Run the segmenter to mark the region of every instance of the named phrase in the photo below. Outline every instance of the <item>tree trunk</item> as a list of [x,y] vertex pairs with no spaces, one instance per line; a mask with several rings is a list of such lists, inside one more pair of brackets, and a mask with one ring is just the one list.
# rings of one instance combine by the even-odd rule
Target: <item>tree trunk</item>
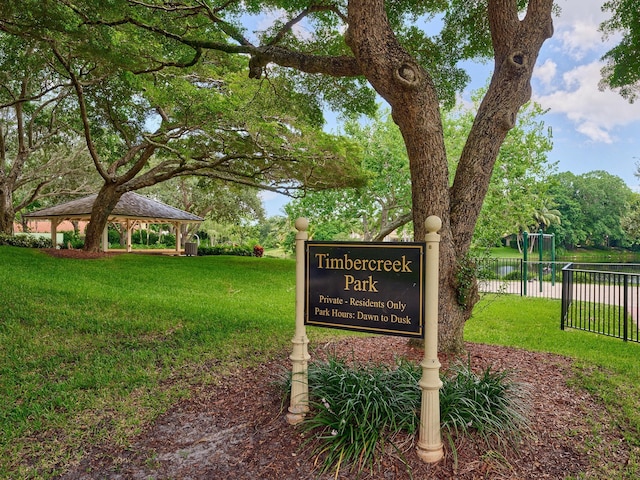
[[13,197],[10,189],[0,189],[0,234],[13,235],[14,231],[14,226],[15,212],[13,208]]
[[426,217],[436,214],[442,221],[440,250],[439,349],[445,352],[459,353],[464,350],[463,327],[479,297],[473,269],[467,256],[476,222],[487,190],[498,151],[509,129],[513,127],[517,111],[530,97],[530,79],[538,52],[543,41],[551,35],[551,0],[531,0],[525,20],[519,21],[515,0],[497,2],[490,0],[488,9],[496,60],[496,69],[486,96],[482,104],[460,160],[453,187],[449,187],[447,161],[438,98],[430,75],[399,44],[389,25],[382,0],[350,0],[348,14],[349,25],[346,40],[364,74],[374,88],[391,105],[393,118],[402,133],[410,162],[415,240],[424,240]]
[[84,250],[91,252],[96,252],[100,251],[100,246],[103,232],[108,222],[109,217],[124,192],[119,191],[115,185],[106,184],[101,189],[97,196],[92,208],[90,221],[87,227],[84,248]]

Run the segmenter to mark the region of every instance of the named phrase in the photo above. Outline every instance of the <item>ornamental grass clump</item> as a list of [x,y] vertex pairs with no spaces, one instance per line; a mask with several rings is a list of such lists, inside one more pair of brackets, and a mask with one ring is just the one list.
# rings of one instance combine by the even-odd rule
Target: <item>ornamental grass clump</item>
[[337,474],[342,467],[360,472],[367,468],[373,468],[381,455],[377,455],[387,442],[392,443],[393,434],[402,431],[413,433],[417,431],[419,421],[416,410],[420,403],[421,393],[417,383],[422,372],[419,368],[406,362],[399,362],[396,369],[385,365],[367,364],[347,365],[344,361],[333,358],[327,361],[312,364],[309,369],[309,387],[313,414],[302,424],[307,431],[315,431],[318,442],[313,450],[314,455],[324,456],[322,472],[335,468]]
[[[420,367],[407,361],[400,360],[392,367],[385,364],[348,364],[343,360],[332,358],[325,362],[309,364],[308,375],[311,412],[302,424],[305,431],[315,433],[308,441],[313,443],[312,453],[322,459],[321,473],[334,469],[337,476],[342,468],[359,475],[365,469],[374,470],[382,458],[385,447],[389,445],[402,457],[402,447],[395,442],[398,433],[418,434],[421,391],[418,383],[423,372]],[[456,458],[456,439],[477,436],[490,448],[500,451],[516,447],[524,434],[529,431],[526,388],[514,380],[511,371],[496,372],[489,367],[479,373],[474,373],[469,364],[455,364],[442,378],[443,385],[440,391],[441,422],[443,434]],[[290,389],[291,375],[285,388]]]
[[473,431],[486,443],[487,447],[502,451],[511,448],[515,448],[525,435],[530,432],[529,421],[529,395],[525,385],[516,381],[511,371],[496,371],[488,367],[478,373],[474,372],[469,362],[454,364],[443,378],[443,385],[440,391],[441,423],[443,432],[455,453],[454,437],[469,436]]

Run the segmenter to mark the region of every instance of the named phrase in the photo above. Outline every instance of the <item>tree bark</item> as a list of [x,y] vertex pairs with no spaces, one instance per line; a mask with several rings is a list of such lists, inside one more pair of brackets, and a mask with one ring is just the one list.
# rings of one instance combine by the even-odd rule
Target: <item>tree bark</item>
[[0,189],[0,234],[13,235],[14,231],[14,225],[15,212],[13,206],[13,198],[11,189],[6,186],[1,188]]
[[397,218],[390,222],[381,222],[381,227],[379,232],[373,237],[372,241],[383,241],[386,236],[391,234],[392,232],[401,227],[412,221],[412,213],[410,212]]
[[440,351],[459,352],[464,350],[463,327],[478,299],[477,286],[467,256],[476,222],[487,190],[498,151],[507,133],[514,126],[516,112],[530,97],[530,80],[536,58],[543,41],[551,35],[551,0],[531,0],[526,17],[520,22],[515,0],[490,0],[488,10],[495,54],[495,71],[487,94],[481,106],[461,158],[452,189],[448,183],[448,168],[438,98],[430,75],[404,50],[395,37],[387,20],[384,0],[350,0],[346,40],[365,76],[374,88],[391,106],[393,118],[402,132],[410,163],[415,240],[422,240],[426,233],[424,225],[427,216],[436,215],[442,219],[441,231],[439,345]]
[[87,226],[85,240],[84,250],[91,252],[99,252],[103,232],[107,225],[109,216],[115,207],[124,192],[118,189],[116,185],[105,184],[99,192],[93,205],[91,215],[91,220]]

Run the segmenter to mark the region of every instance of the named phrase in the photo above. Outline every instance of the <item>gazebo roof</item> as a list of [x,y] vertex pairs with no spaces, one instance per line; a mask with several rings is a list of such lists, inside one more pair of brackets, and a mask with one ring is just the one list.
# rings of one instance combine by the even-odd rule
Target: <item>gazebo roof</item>
[[[123,194],[116,206],[109,217],[109,221],[140,220],[152,223],[180,223],[203,222],[203,218],[198,216],[132,192],[128,192]],[[25,217],[33,220],[42,219],[75,220],[90,220],[91,212],[97,193],[88,196],[52,207],[25,214]]]

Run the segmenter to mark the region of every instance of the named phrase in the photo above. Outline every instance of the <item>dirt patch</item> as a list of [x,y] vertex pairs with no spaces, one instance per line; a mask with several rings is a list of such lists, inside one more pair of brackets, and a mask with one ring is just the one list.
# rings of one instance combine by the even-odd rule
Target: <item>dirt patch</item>
[[52,257],[63,258],[86,259],[94,259],[106,257],[115,255],[117,253],[101,252],[90,252],[80,249],[62,249],[48,248],[41,250]]
[[[225,377],[215,388],[194,388],[191,397],[175,405],[135,439],[127,449],[114,449],[107,445],[96,449],[60,478],[68,480],[101,478],[116,479],[264,479],[291,480],[335,478],[333,473],[319,476],[317,460],[303,444],[305,436],[300,429],[286,424],[281,394],[273,384],[281,370],[290,368],[286,353],[282,358],[256,368]],[[599,478],[597,467],[590,458],[589,449],[607,450],[608,462],[624,464],[629,454],[619,432],[611,427],[612,423],[598,403],[587,393],[570,388],[566,381],[571,375],[571,362],[564,357],[495,346],[467,344],[473,366],[515,370],[517,378],[530,385],[533,437],[522,443],[517,450],[503,455],[488,450],[482,442],[471,440],[457,441],[455,456],[449,445],[445,445],[445,458],[436,465],[428,465],[419,460],[415,450],[415,438],[407,435],[396,437],[401,453],[389,448],[380,458],[380,470],[359,477],[365,479],[545,479],[560,479],[583,472],[586,478]],[[422,359],[422,350],[408,346],[407,340],[394,337],[352,338],[318,345],[311,352],[312,360],[334,354],[347,359],[355,358],[359,361],[392,362],[399,356],[418,362]],[[242,387],[241,377],[255,383],[249,391]],[[343,469],[337,478],[348,479],[356,476]],[[440,360],[446,368],[448,358]],[[404,457],[408,467],[400,460]]]

